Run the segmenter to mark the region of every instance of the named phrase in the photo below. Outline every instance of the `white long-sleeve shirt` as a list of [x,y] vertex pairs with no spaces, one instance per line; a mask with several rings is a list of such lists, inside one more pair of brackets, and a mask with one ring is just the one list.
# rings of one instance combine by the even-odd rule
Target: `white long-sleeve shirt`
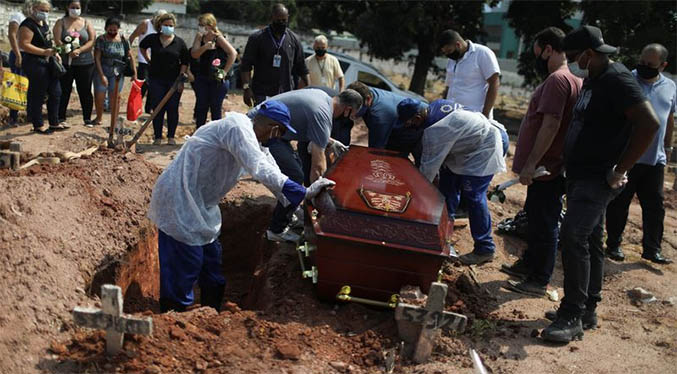
[[256,138],[251,120],[243,114],[229,111],[224,118],[201,127],[185,143],[175,159],[164,171],[158,179],[153,190],[148,216],[156,224],[158,228],[173,238],[188,245],[206,245],[217,239],[220,232],[222,220],[218,204],[228,191],[232,189],[242,175],[249,174],[268,188],[282,201],[286,201],[281,192],[288,177],[281,173],[274,160],[266,148],[261,147]]
[[493,123],[481,113],[457,109],[425,130],[422,141],[423,151],[420,170],[430,181],[434,179],[443,163],[455,174],[470,176],[488,176],[507,170],[503,154],[503,145],[498,123]]

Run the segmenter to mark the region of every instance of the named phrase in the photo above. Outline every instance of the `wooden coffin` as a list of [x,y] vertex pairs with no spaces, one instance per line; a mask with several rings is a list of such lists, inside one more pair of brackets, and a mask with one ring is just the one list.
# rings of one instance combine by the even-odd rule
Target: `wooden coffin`
[[436,280],[444,260],[449,257],[453,222],[449,221],[443,197],[434,185],[427,181],[411,162],[393,152],[356,146],[352,146],[327,172],[326,177],[337,182],[332,190],[321,193],[306,209],[306,238],[315,248],[310,253],[310,259],[317,272],[316,289],[319,297],[326,300],[334,300],[342,286],[351,286],[351,296],[383,301],[387,301],[405,285],[419,286],[426,293],[431,283]]

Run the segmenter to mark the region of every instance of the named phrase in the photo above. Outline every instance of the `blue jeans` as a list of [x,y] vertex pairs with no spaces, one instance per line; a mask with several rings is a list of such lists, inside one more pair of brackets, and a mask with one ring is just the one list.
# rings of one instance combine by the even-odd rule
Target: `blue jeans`
[[[266,144],[281,172],[287,176],[296,183],[303,184],[304,180],[304,175],[301,162],[298,155],[293,149],[288,140],[278,139],[272,139]],[[278,201],[274,209],[269,229],[275,233],[281,233],[290,222],[292,214],[296,207],[291,204],[285,207]]]
[[217,81],[207,76],[198,75],[193,83],[193,87],[196,97],[195,116],[196,114],[196,126],[199,128],[206,123],[207,113],[211,111],[211,120],[214,121],[222,118],[222,105],[229,88],[229,81]]
[[609,186],[604,177],[591,177],[584,179],[567,179],[566,185],[567,203],[567,210],[562,225],[560,234],[562,249],[562,258],[564,274],[564,296],[559,310],[567,316],[580,316],[586,309],[595,310],[597,303],[601,301],[601,294],[603,279],[603,273],[604,255],[602,247],[603,227],[602,223],[608,203],[621,192],[621,189],[614,190]]
[[478,254],[494,253],[495,249],[495,245],[492,237],[491,218],[487,202],[487,190],[494,175],[479,177],[454,174],[447,168],[443,166],[440,171],[439,188],[445,198],[449,216],[453,219],[457,208],[461,200],[464,204],[468,211],[469,224],[474,242],[474,252]]
[[549,181],[535,181],[528,186],[525,207],[528,220],[528,246],[523,256],[523,260],[530,269],[530,273],[527,279],[545,287],[549,283],[554,269],[559,235],[558,223],[562,208],[562,197],[565,191],[565,179],[561,175],[554,179]]
[[42,108],[45,96],[48,97],[47,105],[48,115],[48,119],[50,126],[58,126],[58,114],[61,95],[61,88],[59,79],[51,75],[49,65],[45,59],[32,56],[27,56],[23,61],[22,66],[25,73],[29,80],[29,85],[27,95],[28,99],[27,115],[29,121],[33,124],[34,130],[43,126]]
[[222,271],[222,249],[218,239],[209,244],[201,246],[191,246],[174,239],[159,229],[158,238],[158,243],[160,270],[160,297],[169,299],[185,306],[191,305],[194,300],[193,287],[197,281],[201,289],[222,286],[226,283]]
[[[178,110],[181,94],[177,90],[166,103],[153,120],[154,138],[157,139],[161,139],[164,122],[165,112],[167,117],[167,125],[168,129],[167,133],[167,137],[171,139],[174,138],[179,119],[179,114]],[[153,110],[160,103],[165,95],[171,88],[174,82],[157,79],[153,79],[149,81],[149,99],[151,100]]]

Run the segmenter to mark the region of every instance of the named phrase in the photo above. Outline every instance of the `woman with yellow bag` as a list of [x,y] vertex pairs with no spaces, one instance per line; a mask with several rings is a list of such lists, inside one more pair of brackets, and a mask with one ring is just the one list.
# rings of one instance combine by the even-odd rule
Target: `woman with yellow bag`
[[[9,66],[11,70],[11,73],[23,76],[22,65],[23,57],[23,53],[18,44],[18,32],[20,24],[24,21],[27,15],[30,14],[32,5],[31,0],[26,0],[21,10],[16,12],[11,15],[8,25],[8,38],[10,43],[11,49],[9,56]],[[12,127],[16,126],[18,121],[18,110],[10,108],[9,117],[9,126]]]

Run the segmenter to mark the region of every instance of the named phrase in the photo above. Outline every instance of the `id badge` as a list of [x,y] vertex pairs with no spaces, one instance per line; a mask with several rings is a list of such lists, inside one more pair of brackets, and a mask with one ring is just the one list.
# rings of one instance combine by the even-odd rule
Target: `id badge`
[[281,55],[277,54],[275,54],[273,58],[273,67],[279,68],[281,64]]
[[324,76],[323,75],[321,79],[321,83],[323,86],[327,86],[328,82],[327,78]]

